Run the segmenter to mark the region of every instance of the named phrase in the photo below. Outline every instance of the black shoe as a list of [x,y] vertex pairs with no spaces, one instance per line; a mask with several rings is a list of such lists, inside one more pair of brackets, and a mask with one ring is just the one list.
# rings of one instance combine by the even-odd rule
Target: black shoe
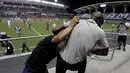
[[123,51],[125,51],[125,48],[123,48]]
[[122,48],[117,48],[117,50],[120,50]]

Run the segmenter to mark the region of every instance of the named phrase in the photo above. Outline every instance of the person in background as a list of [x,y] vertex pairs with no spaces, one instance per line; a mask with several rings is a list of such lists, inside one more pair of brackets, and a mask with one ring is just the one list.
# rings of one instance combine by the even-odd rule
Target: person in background
[[17,25],[16,24],[15,30],[19,37],[21,36],[21,27],[20,27]]
[[10,29],[11,27],[11,20],[7,20],[8,26]]
[[28,17],[27,19],[28,23],[30,20]]
[[2,22],[2,18],[0,18],[0,22]]
[[53,29],[57,26],[56,25],[54,22],[52,25],[52,29]]
[[126,23],[126,18],[123,18],[123,21],[117,26],[118,38],[118,48],[120,51],[121,47],[121,42],[123,45],[123,51],[125,51],[126,42],[127,36],[127,32],[129,28],[126,24],[127,22]]
[[52,22],[52,19],[50,17],[49,21]]
[[29,20],[28,24],[30,31],[31,29],[31,22]]
[[26,52],[25,51],[26,49],[29,53],[30,52],[29,48],[27,46],[25,41],[23,41],[22,46],[22,53]]
[[24,19],[23,18],[23,23],[26,24],[26,20]]
[[63,24],[67,23],[65,22],[67,21],[63,20]]
[[112,24],[112,32],[114,32],[115,26],[115,24]]
[[38,44],[35,48],[32,53],[28,58],[25,64],[25,67],[22,73],[48,73],[48,71],[46,67],[46,63],[47,64],[53,59],[56,57],[59,50],[60,43],[64,40],[65,40],[65,39],[69,34],[73,28],[77,23],[78,21],[77,17],[76,17],[72,19],[70,25],[67,26],[67,27],[63,25],[61,25],[55,28],[57,29],[53,30],[54,35],[51,35],[46,37],[38,43]]
[[46,25],[46,31],[49,31],[50,25],[48,22]]

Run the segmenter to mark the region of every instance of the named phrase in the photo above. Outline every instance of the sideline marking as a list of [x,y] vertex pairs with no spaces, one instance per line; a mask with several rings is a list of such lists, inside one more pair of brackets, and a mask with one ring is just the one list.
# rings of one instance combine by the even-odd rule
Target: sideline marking
[[[41,34],[32,27],[31,28],[32,30],[40,36],[43,36]],[[25,23],[28,27],[29,27],[27,23]]]

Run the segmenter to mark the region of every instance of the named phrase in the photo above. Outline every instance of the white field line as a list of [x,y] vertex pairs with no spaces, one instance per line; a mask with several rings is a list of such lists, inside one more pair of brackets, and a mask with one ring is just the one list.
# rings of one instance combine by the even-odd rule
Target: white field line
[[[40,36],[42,35],[32,27],[31,28],[32,30]],[[29,27],[27,23],[25,24]]]

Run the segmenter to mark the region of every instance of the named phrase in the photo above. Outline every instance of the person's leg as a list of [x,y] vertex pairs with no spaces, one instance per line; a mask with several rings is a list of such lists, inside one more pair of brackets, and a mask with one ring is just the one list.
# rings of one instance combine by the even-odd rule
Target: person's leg
[[8,22],[8,27],[11,28],[11,24],[9,23]]
[[45,29],[47,31],[48,30],[47,25]]
[[5,47],[3,47],[3,55],[6,55],[7,51],[7,48]]
[[9,28],[11,28],[10,24],[9,26],[8,24]]
[[49,73],[47,69],[45,69],[43,73]]
[[117,43],[118,41],[118,48],[120,51],[121,47],[121,36],[119,34],[118,39]]
[[125,51],[126,43],[127,36],[124,36],[123,39],[123,51]]
[[23,45],[22,49],[22,53],[26,52],[25,51],[25,47]]
[[31,29],[31,24],[29,24],[29,29]]
[[78,72],[79,73],[85,73],[87,61],[85,59],[81,64],[79,69]]
[[19,32],[17,33],[20,38],[21,33]]
[[26,46],[27,51],[30,52],[29,48]]
[[56,73],[66,73],[67,69],[65,65],[65,63],[61,57],[59,55],[57,58],[56,69]]

